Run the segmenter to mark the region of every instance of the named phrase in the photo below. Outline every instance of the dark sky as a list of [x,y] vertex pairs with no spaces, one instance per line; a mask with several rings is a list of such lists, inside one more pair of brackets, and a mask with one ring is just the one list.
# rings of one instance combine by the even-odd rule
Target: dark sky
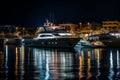
[[104,20],[120,20],[120,1],[118,0],[0,0],[0,25],[7,25],[5,24],[16,25],[33,26],[42,26],[45,21],[45,19],[49,19],[54,20],[54,22],[58,24],[61,23],[73,23],[84,22],[84,23],[89,21],[92,22],[100,22]]

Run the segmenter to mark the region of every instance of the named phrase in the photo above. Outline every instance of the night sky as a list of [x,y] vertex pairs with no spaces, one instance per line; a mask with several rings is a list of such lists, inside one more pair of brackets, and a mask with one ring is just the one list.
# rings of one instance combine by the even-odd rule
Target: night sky
[[85,23],[89,21],[90,22],[100,22],[104,20],[120,20],[120,1],[118,0],[0,0],[0,25],[15,25],[32,26],[42,26],[46,19],[48,19],[52,21],[57,24],[62,23],[77,23],[81,22]]

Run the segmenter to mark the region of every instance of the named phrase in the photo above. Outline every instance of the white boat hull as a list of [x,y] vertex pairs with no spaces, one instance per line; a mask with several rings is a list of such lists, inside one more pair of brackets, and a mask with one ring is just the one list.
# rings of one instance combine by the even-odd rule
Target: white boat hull
[[81,38],[53,38],[49,39],[40,39],[34,40],[32,41],[30,46],[37,47],[43,47],[56,48],[72,48],[77,44],[80,39]]

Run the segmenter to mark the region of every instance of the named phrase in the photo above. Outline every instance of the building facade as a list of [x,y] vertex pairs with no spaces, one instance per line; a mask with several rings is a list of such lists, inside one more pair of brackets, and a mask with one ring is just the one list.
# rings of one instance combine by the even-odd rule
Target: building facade
[[120,22],[118,21],[103,21],[102,24],[102,28],[105,30],[111,30],[109,31],[114,30],[119,30],[120,28]]
[[67,23],[65,24],[59,24],[59,26],[64,27],[68,32],[75,33],[77,31],[78,25],[77,24]]

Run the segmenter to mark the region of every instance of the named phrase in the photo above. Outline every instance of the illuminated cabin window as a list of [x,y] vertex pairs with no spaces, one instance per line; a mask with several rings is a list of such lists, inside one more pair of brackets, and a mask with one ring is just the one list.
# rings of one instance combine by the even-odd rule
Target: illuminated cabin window
[[40,35],[40,37],[52,37],[52,35]]
[[51,43],[54,44],[54,42]]
[[54,43],[57,44],[57,42]]
[[41,44],[44,44],[44,42],[41,42]]
[[51,43],[49,42],[48,42],[49,44]]

